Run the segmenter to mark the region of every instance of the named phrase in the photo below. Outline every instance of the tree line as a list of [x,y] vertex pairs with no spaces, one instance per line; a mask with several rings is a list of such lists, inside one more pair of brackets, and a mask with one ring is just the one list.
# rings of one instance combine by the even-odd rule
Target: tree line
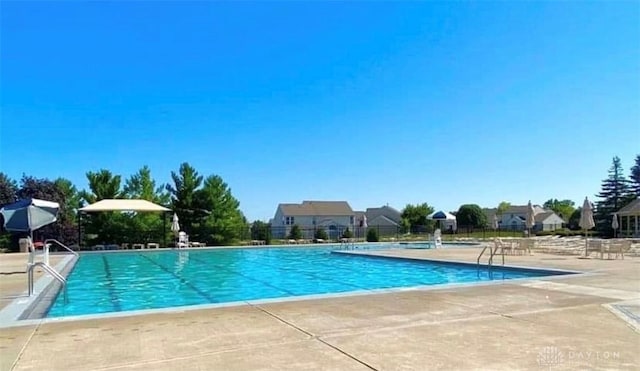
[[[182,163],[178,170],[171,172],[172,183],[157,185],[148,166],[143,166],[139,171],[122,181],[122,176],[105,169],[87,172],[88,189],[79,190],[66,178],[49,179],[23,175],[19,182],[9,178],[5,173],[0,173],[0,206],[26,198],[37,198],[56,202],[60,204],[58,221],[35,232],[46,238],[53,237],[68,245],[110,243],[163,241],[171,232],[165,228],[169,216],[155,213],[115,212],[89,213],[81,216],[84,241],[78,241],[78,209],[87,204],[91,204],[104,199],[126,198],[147,200],[171,209],[178,215],[181,229],[187,232],[192,240],[212,245],[226,245],[244,237],[243,233],[248,233],[248,223],[240,209],[240,203],[232,194],[231,190],[219,175],[201,176],[189,163]],[[0,248],[15,247],[18,235],[13,235],[13,240],[4,229],[0,239]]]
[[[628,175],[625,174],[620,158],[615,156],[609,169],[607,178],[603,180],[600,192],[596,194],[594,221],[596,222],[596,231],[602,236],[613,236],[612,221],[613,214],[640,196],[640,155],[636,155],[633,166],[631,167]],[[434,208],[426,203],[413,205],[409,204],[401,211],[401,227],[404,232],[434,229],[435,221],[428,219],[428,215],[434,212]],[[570,229],[579,229],[579,223],[582,207],[577,207],[574,201],[566,199],[560,200],[554,198],[543,202],[543,208],[553,211],[565,221],[565,225]],[[478,204],[466,204],[460,206],[457,211],[450,212],[456,216],[458,226],[469,228],[490,228],[491,221],[487,220],[486,214]],[[502,215],[512,205],[508,202],[503,200],[496,208],[496,215]]]

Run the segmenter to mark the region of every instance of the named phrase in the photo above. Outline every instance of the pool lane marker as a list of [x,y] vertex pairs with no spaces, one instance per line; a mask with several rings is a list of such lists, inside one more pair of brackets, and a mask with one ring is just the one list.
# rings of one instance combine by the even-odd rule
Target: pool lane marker
[[106,279],[110,298],[115,311],[119,312],[123,310],[122,309],[115,287],[109,264],[107,258],[105,253],[102,257],[103,262],[106,275]]
[[218,269],[224,271],[235,274],[252,281],[257,282],[265,286],[275,289],[279,291],[284,292],[292,296],[297,296],[296,294],[286,289],[278,287],[261,280],[254,278],[233,270],[217,264],[208,262],[204,260],[194,257],[190,254],[190,259],[194,260],[201,263]]
[[217,303],[219,302],[206,292],[199,289],[190,282],[181,276],[172,271],[161,264],[150,258],[143,253],[139,253],[138,255],[146,259],[159,267],[164,271],[170,274],[176,278],[182,283],[184,284],[204,298],[210,303]]

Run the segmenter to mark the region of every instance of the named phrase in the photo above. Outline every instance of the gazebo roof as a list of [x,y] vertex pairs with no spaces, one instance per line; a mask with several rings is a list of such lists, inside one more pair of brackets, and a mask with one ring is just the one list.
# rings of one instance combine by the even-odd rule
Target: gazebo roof
[[634,200],[624,207],[620,209],[617,213],[620,216],[635,216],[640,215],[640,197]]
[[170,211],[170,209],[143,199],[104,199],[79,209],[80,211],[87,212],[121,211],[159,212],[163,212]]

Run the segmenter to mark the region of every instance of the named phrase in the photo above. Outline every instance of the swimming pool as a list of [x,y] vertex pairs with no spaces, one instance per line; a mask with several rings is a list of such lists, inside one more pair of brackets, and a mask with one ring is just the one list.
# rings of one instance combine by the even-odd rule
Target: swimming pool
[[478,270],[472,265],[349,255],[331,253],[332,248],[273,248],[189,250],[176,250],[82,254],[67,279],[68,303],[64,304],[63,295],[58,295],[46,317],[58,317],[149,309],[313,295],[455,283],[547,276],[553,272],[495,267],[491,276],[486,269]]

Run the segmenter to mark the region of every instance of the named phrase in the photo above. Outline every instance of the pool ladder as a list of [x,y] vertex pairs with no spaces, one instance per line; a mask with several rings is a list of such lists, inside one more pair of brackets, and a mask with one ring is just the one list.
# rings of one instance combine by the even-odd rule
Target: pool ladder
[[477,259],[477,270],[479,276],[480,268],[480,261],[486,250],[489,249],[489,258],[487,264],[488,271],[490,276],[492,275],[491,269],[493,265],[493,257],[497,254],[499,250],[502,257],[502,264],[504,267],[504,249],[501,243],[496,241],[493,245],[488,245],[483,248]]
[[34,292],[34,271],[35,267],[40,267],[56,279],[62,286],[64,293],[64,304],[68,304],[67,282],[65,278],[53,268],[49,265],[44,262],[37,262],[33,263],[29,263],[27,268],[28,278],[28,293],[30,297]]
[[80,255],[56,239],[46,239],[44,243],[42,255],[42,261],[36,262],[34,261],[37,254],[35,249],[31,248],[29,260],[27,265],[28,283],[28,295],[31,296],[34,292],[34,269],[37,267],[41,267],[44,271],[48,273],[61,284],[64,292],[64,304],[68,303],[67,283],[66,279],[49,264],[49,248],[52,242],[70,252],[77,257]]

